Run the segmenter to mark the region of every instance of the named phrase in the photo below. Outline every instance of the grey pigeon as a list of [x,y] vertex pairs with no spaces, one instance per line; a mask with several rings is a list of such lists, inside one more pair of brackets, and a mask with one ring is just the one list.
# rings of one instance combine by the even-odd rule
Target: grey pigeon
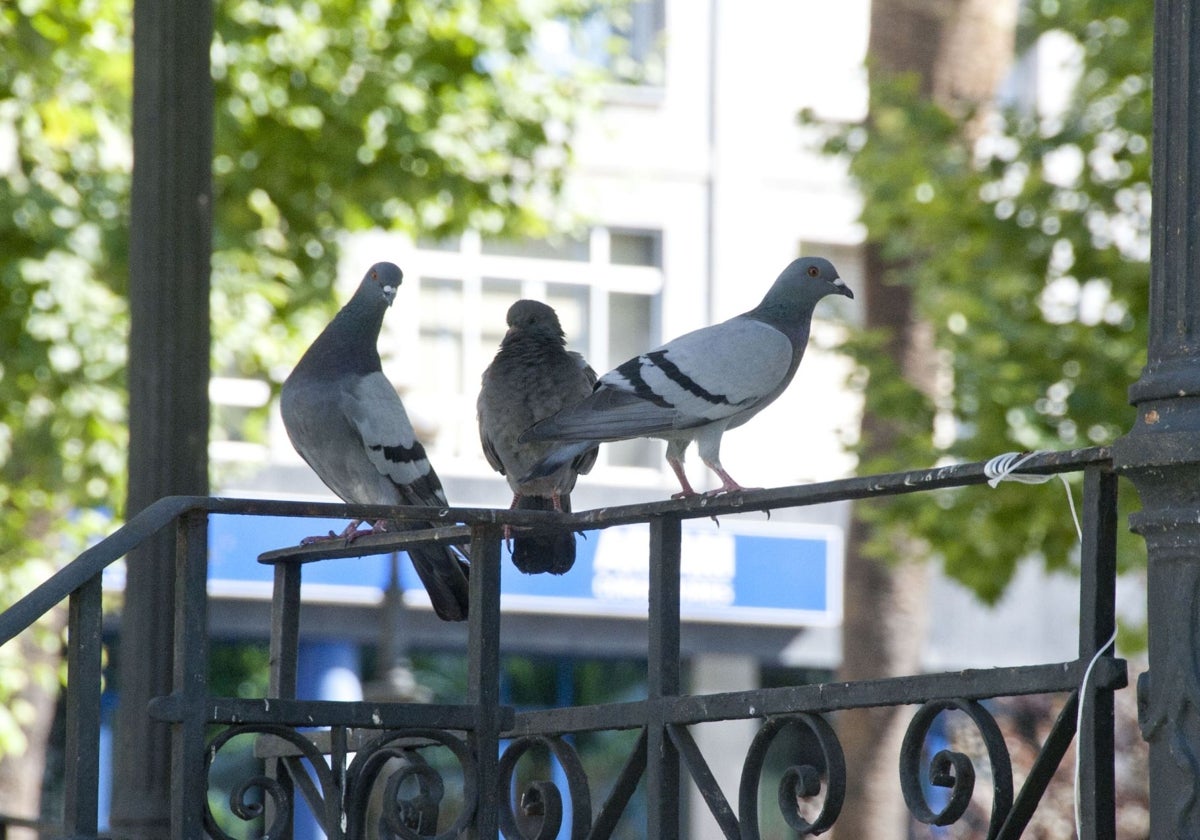
[[[506,318],[508,330],[492,363],[483,373],[477,407],[481,444],[489,464],[506,478],[514,494],[513,509],[571,511],[570,496],[578,475],[590,471],[599,452],[595,445],[582,450],[545,475],[525,481],[519,480],[562,444],[550,442],[518,442],[519,435],[535,423],[581,401],[592,393],[597,376],[580,354],[566,350],[564,333],[554,308],[535,300],[519,300],[509,308]],[[575,537],[571,531],[551,534],[518,535],[513,539],[512,557],[515,566],[525,573],[549,572],[563,575],[575,561]]]
[[592,396],[537,424],[521,436],[520,442],[557,441],[570,443],[554,451],[522,478],[523,482],[556,472],[565,463],[598,442],[650,437],[667,440],[666,458],[683,489],[672,498],[695,496],[682,466],[687,445],[696,440],[701,459],[723,482],[715,494],[743,489],[723,468],[718,457],[722,435],[726,430],[742,425],[777,398],[793,379],[807,344],[815,305],[826,295],[854,296],[828,260],[815,257],[796,259],[783,270],[758,306],[725,322],[690,332],[660,347],[628,361],[601,377]]
[[[282,386],[281,413],[289,438],[297,451],[322,480],[343,501],[357,504],[447,506],[444,490],[415,434],[398,394],[383,373],[377,343],[384,316],[402,280],[402,271],[394,264],[382,262],[372,266],[351,298],[310,346]],[[448,546],[426,546],[408,551],[438,616],[445,620],[465,620],[468,612],[468,565]],[[384,521],[375,524],[374,531],[422,527],[428,523]],[[350,540],[361,534],[355,521],[339,536]]]

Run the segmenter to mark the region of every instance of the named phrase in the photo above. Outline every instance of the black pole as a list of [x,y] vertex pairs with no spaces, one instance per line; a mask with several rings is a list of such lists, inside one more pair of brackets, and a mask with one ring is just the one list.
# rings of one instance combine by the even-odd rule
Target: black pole
[[[133,179],[132,183],[129,372],[130,405],[129,484],[126,515],[130,517],[158,498],[172,494],[207,495],[208,386],[210,341],[209,308],[212,186],[211,179],[213,100],[209,58],[213,27],[212,0],[135,0],[134,7]],[[170,834],[170,734],[166,725],[151,722],[146,711],[149,699],[172,692],[175,534],[167,529],[129,556],[119,655],[119,697],[115,742],[112,822],[115,836],[125,838],[163,838]]]
[[1131,518],[1131,528],[1145,538],[1148,550],[1149,672],[1139,679],[1139,714],[1143,735],[1150,744],[1150,816],[1153,837],[1200,837],[1200,777],[1200,553],[1200,228],[1200,126],[1195,117],[1200,111],[1200,4],[1193,0],[1156,0],[1154,66],[1153,212],[1148,362],[1139,380],[1130,389],[1130,399],[1137,408],[1136,426],[1114,446],[1114,462],[1135,484],[1144,509]]

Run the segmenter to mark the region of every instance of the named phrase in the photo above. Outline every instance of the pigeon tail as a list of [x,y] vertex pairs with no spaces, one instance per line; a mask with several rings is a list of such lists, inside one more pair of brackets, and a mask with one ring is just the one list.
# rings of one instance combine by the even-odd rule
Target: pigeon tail
[[462,621],[467,619],[469,608],[469,565],[461,559],[454,549],[446,546],[421,546],[407,550],[414,567],[427,592],[434,610],[438,617],[446,621]]
[[[516,534],[513,539],[512,560],[517,569],[526,574],[548,573],[558,575],[564,574],[572,568],[576,557],[575,535],[572,531],[547,532],[526,535]],[[549,497],[522,495],[515,507],[519,510],[555,510],[554,500]],[[559,499],[562,512],[571,512],[570,495],[564,493]]]
[[597,441],[588,440],[566,444],[552,451],[536,464],[531,469],[527,474],[518,478],[519,484],[525,484],[531,481],[551,475],[591,449],[598,446]]

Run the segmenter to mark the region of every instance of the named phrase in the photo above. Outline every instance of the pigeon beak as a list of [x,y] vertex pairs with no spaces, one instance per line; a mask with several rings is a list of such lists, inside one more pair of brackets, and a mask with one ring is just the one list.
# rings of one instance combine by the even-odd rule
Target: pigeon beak
[[836,289],[836,293],[847,297],[854,300],[854,293],[839,277],[832,282]]
[[393,303],[398,289],[394,286],[388,285],[384,285],[382,288],[383,294],[387,304],[390,307]]

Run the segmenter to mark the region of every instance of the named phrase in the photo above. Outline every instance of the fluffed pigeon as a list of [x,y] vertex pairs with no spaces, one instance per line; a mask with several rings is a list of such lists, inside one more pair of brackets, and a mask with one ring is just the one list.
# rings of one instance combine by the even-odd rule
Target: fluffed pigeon
[[[506,318],[508,330],[492,363],[483,373],[477,407],[481,444],[489,465],[506,477],[514,495],[512,508],[530,510],[556,510],[570,512],[570,495],[579,473],[587,473],[594,464],[598,450],[593,444],[545,475],[525,482],[519,479],[562,444],[547,442],[519,443],[518,438],[528,427],[591,395],[597,376],[580,354],[566,350],[564,333],[554,308],[535,300],[519,300],[509,308]],[[571,531],[551,534],[516,535],[513,540],[512,559],[517,568],[526,573],[550,572],[563,575],[575,561],[575,536]]]
[[[383,373],[377,343],[384,316],[402,280],[402,271],[392,263],[382,262],[370,267],[355,293],[303,355],[281,388],[281,413],[288,436],[297,451],[322,480],[343,501],[357,504],[447,506],[444,490],[415,434],[398,394]],[[465,620],[468,612],[468,566],[450,546],[427,546],[408,550],[438,616],[445,620]],[[428,524],[384,520],[375,524],[374,531],[422,527]],[[361,534],[355,521],[339,536],[350,540]]]
[[658,348],[630,360],[601,377],[592,396],[537,424],[520,437],[521,442],[554,441],[571,442],[543,459],[521,481],[554,473],[564,464],[598,442],[650,437],[667,440],[666,458],[683,489],[672,498],[695,496],[683,468],[684,450],[695,440],[702,460],[723,482],[715,494],[743,489],[722,467],[718,453],[723,433],[746,422],[782,394],[796,372],[808,341],[815,304],[829,294],[854,297],[829,260],[813,257],[794,260],[782,272],[757,307],[725,322],[690,332]]

